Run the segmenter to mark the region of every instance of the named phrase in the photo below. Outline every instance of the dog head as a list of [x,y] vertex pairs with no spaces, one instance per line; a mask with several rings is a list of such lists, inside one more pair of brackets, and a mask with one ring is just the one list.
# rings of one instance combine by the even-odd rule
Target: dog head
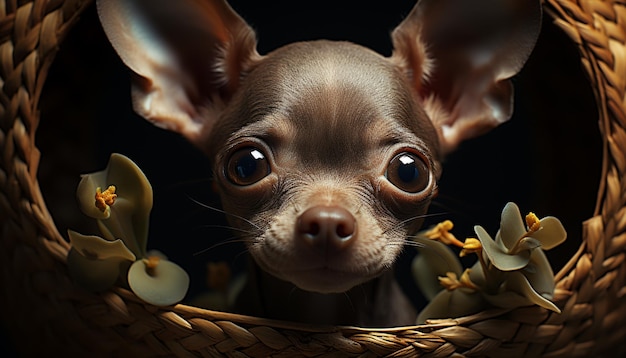
[[218,189],[232,225],[246,238],[251,255],[264,270],[305,290],[325,293],[342,292],[377,276],[392,265],[402,248],[406,237],[417,230],[436,191],[442,158],[463,140],[477,136],[507,120],[512,112],[512,86],[508,79],[519,71],[531,51],[539,31],[541,11],[539,1],[517,0],[421,0],[392,33],[394,52],[389,58],[349,42],[318,41],[294,43],[264,55],[257,53],[255,32],[224,1],[98,0],[98,10],[107,36],[126,65],[134,72],[133,101],[136,111],[155,124],[182,134],[211,157]]

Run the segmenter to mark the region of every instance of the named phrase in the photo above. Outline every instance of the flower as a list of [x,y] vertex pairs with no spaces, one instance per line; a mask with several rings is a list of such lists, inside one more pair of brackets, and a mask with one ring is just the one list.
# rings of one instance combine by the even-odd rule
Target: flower
[[[550,300],[553,296],[555,284],[553,271],[543,250],[548,250],[562,243],[566,238],[567,234],[560,221],[553,217],[547,217],[539,220],[533,212],[526,216],[526,227],[516,204],[508,202],[502,213],[500,229],[496,235],[495,242],[491,237],[482,227],[476,226],[475,231],[482,246],[481,268],[485,277],[485,296],[496,306],[513,307],[515,302],[520,302],[515,305],[536,304],[548,309],[558,312],[560,311]],[[520,296],[514,301],[510,296],[506,301],[498,296],[503,291],[509,292],[509,296],[514,293]]]
[[483,248],[483,253],[494,266],[503,271],[518,270],[528,265],[533,250],[540,247],[544,250],[548,250],[560,244],[566,239],[566,233],[560,221],[552,216],[538,220],[534,213],[527,215],[528,227],[525,227],[518,206],[513,203],[507,203],[502,213],[500,230],[497,232],[495,242],[483,227],[477,225],[474,229]]
[[[450,317],[478,312],[486,304],[497,307],[508,308],[537,305],[555,312],[561,312],[552,301],[555,286],[553,271],[543,251],[551,249],[564,241],[567,235],[560,221],[553,217],[546,217],[540,220],[532,211],[526,217],[525,226],[518,207],[513,203],[507,203],[501,215],[501,223],[495,240],[479,225],[473,227],[478,238],[469,238],[463,243],[449,241],[454,245],[462,248],[460,256],[476,253],[479,261],[461,274],[458,259],[432,242],[443,235],[432,235],[436,230],[429,230],[430,235],[415,241],[422,243],[422,252],[426,248],[432,249],[430,255],[438,258],[419,258],[425,254],[418,256],[414,261],[413,273],[417,278],[416,267],[426,274],[438,274],[439,282],[446,290],[432,288],[433,278],[424,280],[428,285],[421,284],[420,288],[431,301],[418,317],[418,323],[423,323],[426,319]],[[441,273],[445,266],[455,268],[449,272]],[[448,228],[453,227],[447,223]]]
[[[430,300],[429,304],[421,310],[417,318],[417,324],[422,324],[428,319],[436,318],[455,317],[476,313],[485,308],[487,303],[481,294],[479,289],[470,279],[470,270],[463,270],[462,265],[453,251],[436,238],[432,239],[419,233],[413,240],[420,244],[417,248],[420,253],[412,262],[412,272],[417,285],[426,298]],[[464,245],[460,241],[454,246]],[[452,227],[449,223],[444,227]]]
[[[113,153],[105,170],[89,174],[83,175],[77,189],[77,197],[81,210],[84,214],[97,220],[102,235],[108,240],[122,239],[126,245],[139,257],[145,256],[147,242],[150,212],[153,204],[153,195],[152,188],[147,178],[138,166],[128,158],[120,154]],[[116,198],[108,201],[111,205],[107,204],[103,199],[111,195],[111,189]],[[104,195],[101,188],[107,188]]]
[[152,188],[144,174],[134,162],[121,154],[112,154],[106,169],[92,174],[83,175],[77,190],[77,196],[81,210],[88,216],[96,219],[103,237],[82,235],[70,230],[68,234],[72,247],[68,255],[68,267],[73,278],[84,288],[95,291],[105,290],[113,286],[120,278],[124,278],[131,290],[140,298],[149,303],[160,306],[173,304],[183,299],[188,289],[189,277],[183,269],[158,252],[146,252],[149,218],[153,200]]
[[420,245],[417,248],[420,254],[412,261],[412,271],[415,282],[427,299],[431,300],[438,294],[442,287],[438,278],[446,275],[450,272],[460,277],[462,271],[462,267],[454,252],[447,246],[437,240],[430,239],[425,236],[419,234],[412,239]]

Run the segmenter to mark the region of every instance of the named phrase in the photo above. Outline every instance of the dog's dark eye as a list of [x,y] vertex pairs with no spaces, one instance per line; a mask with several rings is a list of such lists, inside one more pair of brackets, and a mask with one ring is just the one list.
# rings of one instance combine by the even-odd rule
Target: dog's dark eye
[[270,174],[271,171],[269,163],[265,155],[260,149],[252,147],[245,147],[234,152],[229,159],[226,168],[226,174],[229,180],[234,184],[244,186],[253,184]]
[[415,154],[407,152],[404,152],[397,155],[390,161],[386,174],[387,179],[398,188],[406,192],[413,193],[417,193],[423,191],[428,186],[430,179],[429,170],[427,165],[421,157]]

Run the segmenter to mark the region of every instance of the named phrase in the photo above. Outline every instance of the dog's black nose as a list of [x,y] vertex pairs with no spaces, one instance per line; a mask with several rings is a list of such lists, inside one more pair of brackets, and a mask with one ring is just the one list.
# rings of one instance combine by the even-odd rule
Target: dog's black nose
[[357,223],[355,217],[347,210],[338,206],[314,206],[302,213],[298,219],[296,226],[296,239],[310,246],[328,253],[342,250],[352,244],[356,238]]

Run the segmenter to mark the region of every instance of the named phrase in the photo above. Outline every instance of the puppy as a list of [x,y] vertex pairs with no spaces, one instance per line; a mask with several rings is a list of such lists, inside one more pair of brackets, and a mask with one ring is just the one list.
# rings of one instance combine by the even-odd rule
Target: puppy
[[389,58],[349,42],[317,41],[293,43],[261,56],[256,49],[256,35],[249,25],[223,0],[98,0],[97,5],[102,25],[115,50],[133,73],[132,95],[135,111],[155,124],[185,136],[212,159],[217,187],[230,223],[243,238],[253,259],[250,280],[238,302],[238,312],[301,322],[374,326],[396,326],[414,323],[415,312],[395,281],[390,270],[408,238],[418,230],[432,198],[436,195],[443,157],[465,139],[472,138],[506,121],[512,113],[512,86],[509,79],[519,71],[532,50],[540,28],[541,2],[532,0],[421,0],[391,34],[394,51]]

